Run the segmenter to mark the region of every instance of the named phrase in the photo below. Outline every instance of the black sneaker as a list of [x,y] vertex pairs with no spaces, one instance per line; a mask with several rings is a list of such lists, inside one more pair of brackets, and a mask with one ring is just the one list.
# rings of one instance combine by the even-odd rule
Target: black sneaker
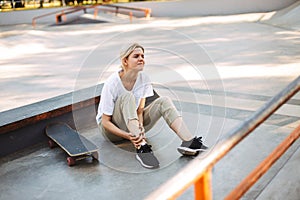
[[155,156],[154,155],[151,149],[151,145],[145,144],[146,145],[142,145],[137,151],[136,159],[140,162],[143,167],[148,168],[158,168],[159,166],[159,162]]
[[183,141],[180,147],[177,148],[177,149],[181,154],[190,156],[194,156],[198,154],[200,152],[206,151],[209,148],[205,146],[202,141],[202,137],[196,137],[189,141]]

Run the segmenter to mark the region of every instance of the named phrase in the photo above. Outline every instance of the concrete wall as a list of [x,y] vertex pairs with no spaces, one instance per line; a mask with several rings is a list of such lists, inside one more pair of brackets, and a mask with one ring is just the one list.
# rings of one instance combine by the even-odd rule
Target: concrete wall
[[[6,25],[25,24],[30,24],[32,23],[32,19],[37,16],[44,15],[44,14],[58,11],[63,9],[65,8],[53,8],[47,9],[49,8],[45,9],[25,10],[9,12],[0,12],[0,25]],[[42,18],[37,20],[38,23],[55,23],[55,15],[50,15],[52,16],[44,17]]]

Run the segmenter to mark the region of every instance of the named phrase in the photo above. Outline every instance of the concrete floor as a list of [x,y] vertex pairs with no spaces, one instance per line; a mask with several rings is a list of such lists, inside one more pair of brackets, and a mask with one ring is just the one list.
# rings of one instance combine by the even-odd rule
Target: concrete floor
[[[5,88],[1,92],[0,97],[7,100],[0,102],[1,111],[24,105],[78,89],[94,85],[104,80],[110,73],[118,68],[118,52],[129,41],[140,41],[146,48],[146,72],[150,74],[153,82],[158,83],[158,90],[161,95],[168,95],[173,99],[193,133],[204,136],[206,144],[213,146],[218,139],[249,116],[300,74],[300,32],[291,28],[283,28],[256,21],[262,14],[245,17],[203,18],[199,17],[172,19],[157,19],[136,21],[132,24],[100,24],[51,27],[42,25],[33,30],[29,25],[1,27],[0,48],[1,52],[0,87]],[[113,145],[103,138],[96,127],[79,131],[95,142],[100,148],[100,163],[85,160],[71,168],[67,166],[64,153],[58,148],[51,150],[43,143],[0,159],[0,199],[143,199],[186,165],[193,158],[181,157],[175,148],[181,143],[163,123],[159,123],[149,134],[149,139],[162,165],[158,170],[143,169],[135,159],[130,145],[126,144]],[[214,199],[221,199],[289,134],[300,122],[300,96],[298,93],[293,99],[276,112],[276,114],[256,130],[215,166],[213,173],[213,181]],[[300,194],[299,163],[299,140],[289,150],[251,190],[245,195],[243,199],[299,199]],[[191,199],[194,191],[190,189],[178,199]]]
[[[175,149],[180,143],[179,139],[160,121],[157,125],[149,134],[149,141],[153,146],[154,151],[161,164],[160,169],[152,170],[143,168],[137,161],[129,143],[114,145],[104,138],[97,128],[79,131],[99,146],[100,158],[98,163],[89,159],[80,161],[73,167],[67,166],[65,153],[60,148],[51,149],[44,143],[0,159],[0,173],[1,185],[0,190],[2,199],[90,199],[143,199],[158,187],[174,175],[190,162],[191,157],[182,157]],[[214,199],[223,199],[227,193],[278,145],[292,129],[272,125],[272,120],[263,125],[239,145],[215,166],[213,172],[213,185]],[[295,185],[299,185],[299,177],[294,175],[299,173],[299,160],[298,155],[300,144],[298,140],[289,150],[251,190],[245,195],[244,199],[269,199],[273,197],[283,196],[287,199],[298,199],[299,191]],[[211,115],[192,113],[183,113],[190,126],[196,117],[204,124],[201,129],[209,124]],[[226,119],[221,135],[240,123],[240,120],[233,119],[229,115]],[[193,199],[193,192],[192,187],[178,199]],[[282,189],[282,184],[290,186]],[[205,136],[204,131],[201,135]]]

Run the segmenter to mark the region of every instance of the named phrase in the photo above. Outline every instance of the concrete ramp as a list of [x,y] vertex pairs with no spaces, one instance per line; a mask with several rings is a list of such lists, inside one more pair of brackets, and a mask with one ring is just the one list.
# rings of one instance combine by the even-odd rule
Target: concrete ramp
[[262,21],[268,24],[281,27],[284,28],[296,30],[300,31],[300,1],[297,1],[297,2],[286,8],[275,12],[270,13],[263,18]]
[[176,0],[178,1],[153,2],[145,2],[129,3],[133,6],[138,7],[146,7],[152,9],[152,15],[155,17],[182,17],[205,16],[228,15],[250,13],[261,13],[270,12],[282,9],[296,2],[298,0],[284,0],[286,1],[278,0],[267,0],[263,1],[257,0],[246,0],[242,1],[238,0]]

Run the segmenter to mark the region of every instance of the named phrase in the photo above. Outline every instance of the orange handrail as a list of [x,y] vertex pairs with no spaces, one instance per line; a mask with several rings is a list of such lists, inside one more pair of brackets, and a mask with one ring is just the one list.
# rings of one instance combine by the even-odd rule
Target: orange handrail
[[115,12],[116,14],[119,13],[119,9],[122,9],[136,11],[141,11],[145,13],[145,17],[148,18],[152,17],[151,16],[151,10],[150,8],[146,8],[132,7],[123,6],[111,4],[104,4],[100,6],[112,7],[116,8]]
[[32,22],[32,26],[35,27],[36,25],[36,20],[44,17],[52,15],[56,15],[60,13],[63,13],[71,11],[75,9],[84,9],[84,7],[82,6],[75,6],[77,7],[72,7],[64,9],[61,9],[61,10],[48,13],[34,17],[33,16]]
[[66,21],[66,15],[72,13],[80,11],[82,11],[83,9],[84,13],[86,13],[86,9],[91,7],[79,6],[75,6],[77,7],[73,7],[73,9],[69,9],[63,10],[55,16],[56,18],[56,24],[57,24],[63,20],[60,18],[64,17],[64,21]]

